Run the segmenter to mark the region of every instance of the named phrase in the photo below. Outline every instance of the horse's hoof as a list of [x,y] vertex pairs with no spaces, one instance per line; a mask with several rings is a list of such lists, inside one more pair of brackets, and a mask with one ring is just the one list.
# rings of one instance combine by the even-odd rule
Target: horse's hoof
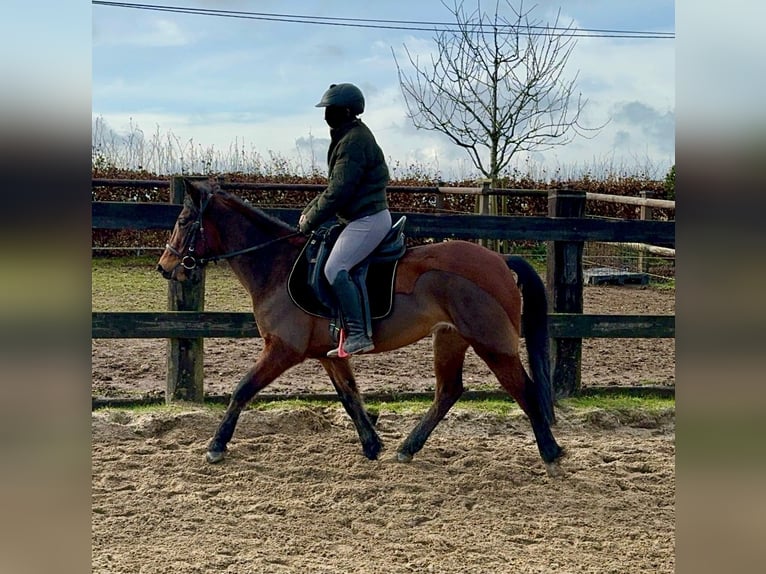
[[565,473],[556,460],[555,462],[545,463],[546,471],[549,477],[554,478],[559,478],[563,477]]
[[206,458],[207,462],[213,464],[221,462],[224,458],[225,454],[224,451],[207,451]]
[[400,452],[397,453],[397,461],[403,463],[408,463],[412,461],[413,457],[414,456],[410,454],[404,453],[400,451]]
[[382,448],[382,445],[375,445],[375,446],[364,448],[363,450],[365,457],[371,460],[376,460]]

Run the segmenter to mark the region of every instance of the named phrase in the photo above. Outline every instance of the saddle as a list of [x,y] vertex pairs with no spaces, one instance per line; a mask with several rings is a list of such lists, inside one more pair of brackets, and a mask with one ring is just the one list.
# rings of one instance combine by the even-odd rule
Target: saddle
[[[321,227],[313,232],[294,264],[287,282],[288,293],[295,304],[304,311],[312,315],[333,320],[339,325],[339,313],[333,292],[323,272],[325,263],[334,244],[343,228],[342,224],[336,224],[329,227]],[[371,333],[371,320],[386,317],[392,311],[394,284],[398,261],[406,250],[406,243],[403,231],[407,216],[401,216],[393,225],[378,247],[363,261],[350,271],[350,276],[361,292],[367,325],[367,332]]]

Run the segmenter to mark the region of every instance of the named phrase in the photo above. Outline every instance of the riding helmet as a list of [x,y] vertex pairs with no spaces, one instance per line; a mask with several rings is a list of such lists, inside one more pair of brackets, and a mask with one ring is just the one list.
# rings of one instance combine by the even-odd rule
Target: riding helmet
[[335,106],[349,108],[354,115],[363,113],[365,105],[364,97],[360,89],[351,83],[341,83],[339,84],[331,84],[329,88],[324,93],[320,101],[315,107],[322,107]]

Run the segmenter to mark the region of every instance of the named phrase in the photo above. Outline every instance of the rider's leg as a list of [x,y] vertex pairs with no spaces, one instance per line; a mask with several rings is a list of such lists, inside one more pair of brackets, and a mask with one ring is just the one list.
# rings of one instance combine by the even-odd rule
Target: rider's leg
[[350,222],[340,234],[328,258],[324,271],[327,279],[337,297],[347,330],[344,350],[350,354],[371,350],[373,345],[366,333],[362,299],[358,289],[349,276],[351,269],[365,259],[380,243],[391,228],[391,217],[388,209]]
[[[373,341],[368,337],[361,293],[345,269],[337,273],[332,286],[343,318],[343,322],[346,329],[346,335],[342,350],[349,354],[367,352],[374,348]],[[338,350],[329,351],[328,356],[337,356]]]

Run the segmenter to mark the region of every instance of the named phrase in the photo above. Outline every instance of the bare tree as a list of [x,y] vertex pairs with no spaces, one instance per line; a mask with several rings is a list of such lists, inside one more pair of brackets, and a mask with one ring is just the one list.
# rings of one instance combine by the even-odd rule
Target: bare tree
[[426,63],[404,46],[411,69],[409,73],[403,70],[394,54],[401,88],[410,117],[417,128],[441,132],[466,151],[477,169],[496,186],[497,180],[517,153],[525,151],[543,151],[571,142],[576,136],[593,129],[583,127],[578,123],[587,101],[575,93],[578,71],[571,80],[564,79],[564,71],[575,44],[573,23],[559,27],[560,10],[552,24],[543,24],[532,18],[533,9],[525,10],[522,0],[517,8],[507,0],[510,18],[501,15],[498,1],[493,15],[484,13],[478,1],[473,12],[466,12],[461,1],[451,7],[442,2],[454,17],[457,26],[435,32],[436,53]]

